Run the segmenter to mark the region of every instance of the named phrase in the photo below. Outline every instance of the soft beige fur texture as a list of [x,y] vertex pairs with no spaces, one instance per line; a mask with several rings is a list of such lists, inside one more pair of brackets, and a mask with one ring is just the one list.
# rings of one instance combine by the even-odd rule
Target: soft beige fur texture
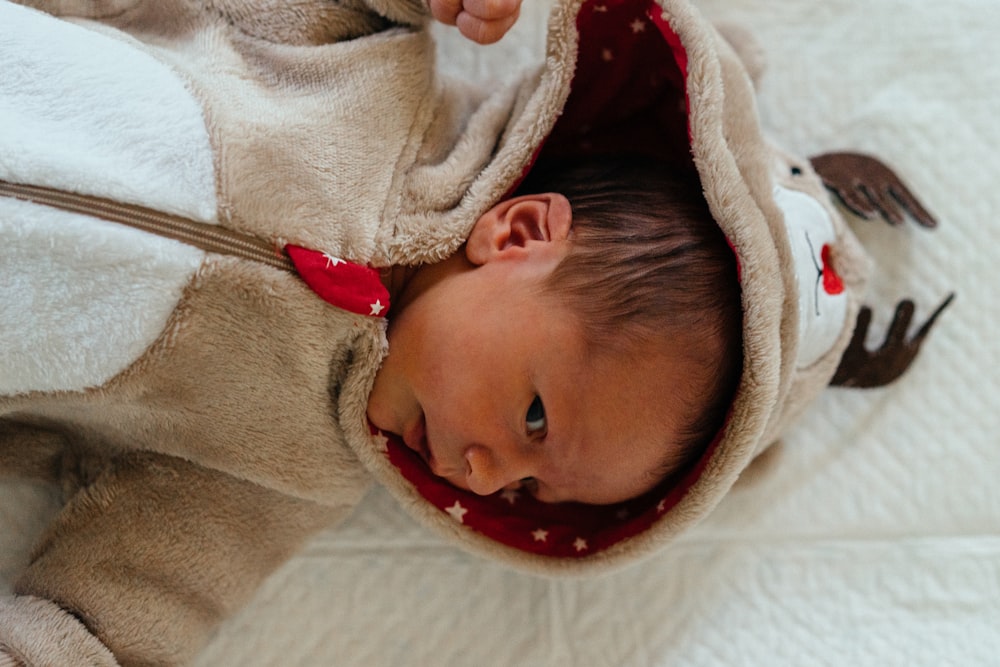
[[[42,537],[12,599],[0,600],[0,652],[40,665],[115,664],[101,642],[124,664],[179,664],[191,659],[218,622],[247,600],[259,583],[312,533],[343,518],[375,476],[417,519],[474,552],[541,574],[592,572],[624,565],[661,547],[712,509],[754,458],[829,379],[849,334],[864,276],[863,257],[806,164],[792,177],[789,159],[774,150],[759,133],[751,79],[733,49],[683,0],[660,0],[689,55],[692,149],[712,211],[741,257],[746,366],[724,439],[691,491],[648,532],[588,558],[556,562],[500,546],[462,527],[423,501],[386,460],[365,424],[365,400],[384,350],[384,323],[330,309],[294,277],[233,259],[210,256],[189,285],[159,340],[132,366],[103,386],[68,392],[0,397],[0,465],[65,483],[68,504]],[[435,76],[424,10],[411,2],[299,2],[257,2],[160,0],[103,2],[62,1],[25,3],[56,14],[102,21],[85,24],[132,43],[175,67],[201,102],[215,154],[220,223],[282,243],[291,242],[377,266],[439,260],[458,249],[478,215],[509,190],[556,119],[569,91],[574,69],[578,0],[560,3],[552,14],[545,68],[513,88],[488,93],[445,84]],[[789,245],[772,192],[776,183],[817,196],[840,227],[836,262],[851,291],[851,314],[835,347],[811,367],[797,370],[797,287],[788,271]],[[747,58],[755,51],[736,32],[728,34]]]

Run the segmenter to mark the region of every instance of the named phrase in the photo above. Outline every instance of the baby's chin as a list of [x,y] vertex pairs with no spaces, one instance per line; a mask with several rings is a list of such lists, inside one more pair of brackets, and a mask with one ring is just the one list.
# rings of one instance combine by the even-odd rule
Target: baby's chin
[[394,424],[394,420],[391,417],[392,411],[386,409],[385,405],[373,393],[369,399],[366,409],[366,415],[369,422],[375,429],[384,432],[399,434],[400,430],[399,426]]
[[392,433],[400,436],[404,435],[404,429],[413,421],[412,414],[420,409],[407,383],[401,380],[401,375],[384,364],[376,375],[366,406],[366,415],[369,422],[376,428],[383,432]]

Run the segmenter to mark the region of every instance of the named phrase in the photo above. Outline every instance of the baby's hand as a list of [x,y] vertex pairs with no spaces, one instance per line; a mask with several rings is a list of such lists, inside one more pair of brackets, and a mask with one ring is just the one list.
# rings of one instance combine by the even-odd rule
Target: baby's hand
[[489,44],[499,41],[517,21],[522,0],[428,0],[429,7],[434,18],[447,25],[455,25],[464,36],[480,44]]

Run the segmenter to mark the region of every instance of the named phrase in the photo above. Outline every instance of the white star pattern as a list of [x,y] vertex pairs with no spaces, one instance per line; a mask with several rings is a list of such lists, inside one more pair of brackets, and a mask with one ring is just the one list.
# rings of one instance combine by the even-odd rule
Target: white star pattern
[[665,499],[658,502],[657,506],[657,510],[659,513],[663,513],[666,509],[666,501]]
[[609,10],[608,9],[606,5],[595,5],[593,11],[596,13],[605,13]]
[[388,438],[380,431],[372,436],[373,440],[378,451],[385,453],[388,451]]
[[633,34],[637,34],[642,32],[645,30],[646,26],[645,22],[637,18],[630,24]]
[[611,49],[606,48],[602,50],[602,59],[606,62],[610,62],[614,60],[614,55]]
[[345,262],[341,259],[328,254],[324,252],[323,256],[327,261],[326,268],[335,267]]
[[461,505],[459,501],[456,500],[454,504],[450,507],[446,508],[446,512],[452,516],[457,522],[464,523],[464,517],[468,510]]
[[588,549],[588,544],[586,540],[578,536],[574,542],[573,546],[576,551],[580,552],[584,551]]
[[501,492],[501,497],[505,500],[511,505],[515,504],[519,498],[520,494],[516,489],[506,489]]
[[370,315],[375,316],[379,316],[385,308],[381,303],[379,298],[374,303],[370,304],[371,310]]
[[538,529],[532,532],[533,541],[540,542],[546,542],[549,531],[542,529]]

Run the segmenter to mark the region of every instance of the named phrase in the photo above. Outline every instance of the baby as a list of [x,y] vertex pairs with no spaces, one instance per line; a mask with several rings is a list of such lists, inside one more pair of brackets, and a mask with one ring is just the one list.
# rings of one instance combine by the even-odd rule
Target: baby
[[618,503],[641,495],[689,462],[716,434],[731,402],[740,369],[740,303],[734,256],[708,210],[694,173],[676,172],[642,158],[620,156],[535,166],[516,196],[499,203],[477,221],[464,249],[441,263],[419,268],[398,285],[388,332],[390,353],[379,371],[368,404],[368,417],[382,430],[398,433],[440,477],[481,495],[522,487],[545,502]]
[[517,18],[518,0],[366,0],[278,2],[271,0],[34,0],[0,4],[0,56],[9,75],[0,81],[0,471],[60,483],[66,504],[46,527],[11,595],[0,597],[0,664],[57,665],[181,664],[192,659],[223,620],[248,601],[262,581],[311,537],[345,518],[374,481],[383,485],[416,520],[463,548],[524,570],[547,574],[603,571],[648,555],[707,514],[799,411],[829,382],[852,338],[868,262],[809,162],[784,155],[763,139],[753,108],[753,49],[737,35],[726,41],[684,0],[559,0],[552,12],[545,63],[508,89],[481,89],[437,76],[427,22],[432,14],[480,42],[496,41]]

